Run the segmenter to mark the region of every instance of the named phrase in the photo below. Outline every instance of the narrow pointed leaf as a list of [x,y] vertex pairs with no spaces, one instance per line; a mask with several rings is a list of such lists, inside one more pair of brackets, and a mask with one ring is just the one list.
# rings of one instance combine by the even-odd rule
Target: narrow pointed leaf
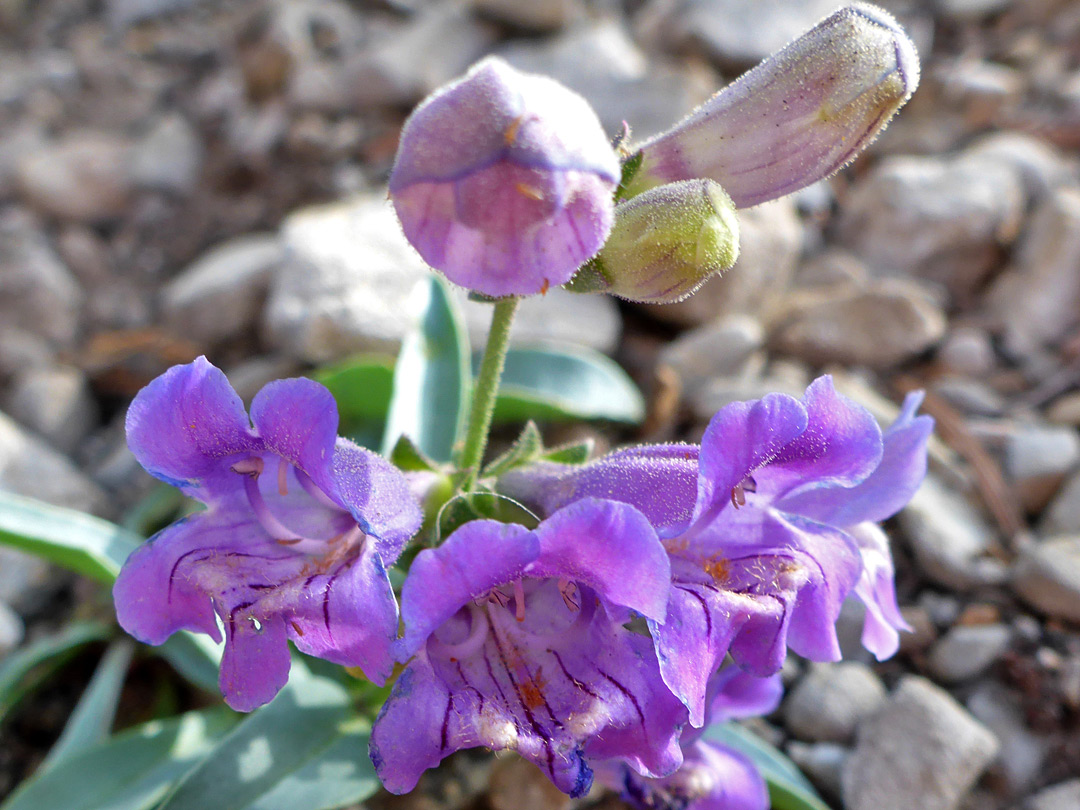
[[463,435],[468,404],[470,383],[469,344],[462,316],[444,281],[433,275],[426,287],[422,303],[419,327],[405,339],[394,372],[392,397],[382,447],[383,454],[388,455],[402,435],[409,436],[422,453],[437,461],[449,461],[454,443]]
[[114,581],[124,560],[142,541],[137,535],[115,524],[83,513],[0,491],[0,544],[16,548],[46,559],[70,570],[87,576],[109,585]]
[[[1,806],[0,810],[41,810],[45,808],[62,808],[66,810],[148,810],[155,808],[172,785],[206,755],[235,722],[237,715],[223,708],[189,713],[162,721],[155,721],[127,730],[58,763],[46,773],[41,773],[25,783]],[[213,798],[208,798],[206,807],[214,806]]]
[[114,642],[107,650],[58,739],[40,768],[43,774],[63,761],[103,741],[108,737],[114,721],[122,687],[127,674],[134,648],[134,643],[126,638]]
[[160,805],[160,810],[202,810],[211,805],[217,810],[330,810],[363,801],[380,787],[367,753],[368,724],[353,715],[351,698],[343,686],[327,678],[307,674],[295,664],[296,672],[278,696],[269,704],[248,716],[186,775]]
[[29,693],[81,650],[85,645],[107,639],[114,631],[109,626],[98,622],[83,622],[70,625],[59,633],[39,639],[9,655],[0,665],[0,723],[25,694]]
[[483,471],[482,477],[497,476],[517,466],[531,462],[543,452],[543,444],[541,435],[534,422],[530,420],[520,435],[508,450],[492,461]]
[[215,643],[209,636],[182,631],[173,635],[162,645],[151,650],[166,660],[177,672],[194,685],[215,695],[219,693],[218,675],[223,646]]

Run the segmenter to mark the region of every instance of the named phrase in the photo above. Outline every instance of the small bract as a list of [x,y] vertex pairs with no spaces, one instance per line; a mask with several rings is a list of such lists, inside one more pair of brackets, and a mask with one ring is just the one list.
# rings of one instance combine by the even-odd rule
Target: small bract
[[530,295],[564,283],[600,249],[612,226],[614,202],[611,196],[620,176],[619,162],[593,110],[584,99],[548,77],[520,73],[496,57],[479,61],[463,78],[439,90],[422,102],[406,122],[388,189],[407,238],[426,261],[454,283],[489,296]]

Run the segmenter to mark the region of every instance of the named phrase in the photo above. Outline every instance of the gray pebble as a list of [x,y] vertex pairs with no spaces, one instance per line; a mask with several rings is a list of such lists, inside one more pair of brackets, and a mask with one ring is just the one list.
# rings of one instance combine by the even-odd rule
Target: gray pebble
[[860,727],[856,745],[844,768],[843,779],[844,806],[849,810],[953,810],[998,752],[999,743],[994,734],[976,720],[946,692],[925,679],[906,675],[880,711]]

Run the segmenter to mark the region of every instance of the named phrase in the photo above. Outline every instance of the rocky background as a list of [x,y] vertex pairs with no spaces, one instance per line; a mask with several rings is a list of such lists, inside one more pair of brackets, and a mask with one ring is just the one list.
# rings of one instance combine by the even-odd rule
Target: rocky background
[[[773,390],[798,393],[816,372],[831,370],[842,390],[888,419],[903,392],[921,386],[938,424],[929,477],[911,505],[892,522],[901,606],[913,628],[896,659],[878,665],[858,648],[859,614],[843,617],[844,664],[787,666],[788,695],[779,712],[753,728],[789,753],[834,806],[855,810],[1076,810],[1080,805],[1080,62],[1080,4],[1066,0],[879,0],[908,27],[923,57],[923,86],[883,138],[842,175],[785,200],[742,212],[743,254],[735,268],[683,304],[644,308],[556,291],[524,308],[516,335],[581,341],[620,359],[651,397],[651,417],[637,433],[599,432],[603,442],[696,438],[718,406]],[[411,105],[485,53],[498,53],[523,69],[551,74],[588,97],[612,133],[627,119],[639,137],[664,129],[692,106],[840,4],[831,0],[76,0],[0,0],[0,487],[115,518],[152,487],[123,444],[123,409],[136,390],[169,365],[206,352],[248,397],[264,382],[360,350],[394,350],[408,324],[406,301],[425,269],[398,232],[383,190],[401,124]],[[380,810],[568,808],[571,804],[521,761],[466,754],[429,777],[414,796],[373,800]],[[100,589],[5,550],[0,553],[0,656],[76,616],[109,611]],[[63,724],[88,670],[74,666],[66,684],[53,685],[0,732],[0,796],[31,771]],[[470,326],[482,335],[485,310],[470,304]]]

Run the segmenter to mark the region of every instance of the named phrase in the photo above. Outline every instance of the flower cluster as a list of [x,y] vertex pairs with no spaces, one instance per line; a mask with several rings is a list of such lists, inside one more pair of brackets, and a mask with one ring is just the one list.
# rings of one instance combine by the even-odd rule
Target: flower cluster
[[[466,445],[446,473],[445,497],[418,499],[422,481],[338,435],[337,405],[327,389],[306,378],[272,382],[254,397],[248,414],[222,373],[203,358],[168,371],[138,394],[127,415],[128,444],[144,468],[206,506],[159,533],[129,558],[113,589],[120,625],[146,643],[159,644],[179,629],[205,633],[224,644],[219,685],[228,705],[247,712],[269,701],[288,680],[290,639],[300,651],[360,670],[378,685],[397,677],[373,727],[369,753],[388,790],[409,792],[424,771],[462,748],[512,749],[533,762],[564,792],[581,797],[597,778],[640,807],[765,810],[765,783],[746,757],[708,737],[709,724],[775,707],[780,691],[777,675],[789,650],[815,661],[841,657],[834,624],[849,595],[865,603],[864,646],[880,658],[894,654],[904,622],[897,608],[889,543],[877,525],[907,503],[924,476],[931,419],[916,415],[921,397],[909,394],[895,422],[883,432],[869,412],[839,393],[828,376],[815,380],[800,399],[780,394],[728,405],[712,418],[699,444],[642,445],[579,464],[552,461],[536,451],[483,471],[468,458],[481,459],[494,392],[486,353]],[[884,12],[857,4],[832,16],[669,132],[618,158],[583,99],[545,78],[525,76],[490,58],[419,106],[405,127],[389,190],[406,234],[419,253],[451,279],[489,296],[525,296],[568,281],[586,261],[583,284],[641,300],[674,300],[735,260],[738,240],[733,208],[791,191],[832,171],[870,139],[912,88],[918,67],[910,44]],[[451,497],[469,499],[479,490],[515,502],[528,523],[473,517],[402,556],[425,522]],[[766,152],[782,150],[772,125],[796,140],[785,169]],[[386,571],[400,559],[411,560],[398,595]]]

